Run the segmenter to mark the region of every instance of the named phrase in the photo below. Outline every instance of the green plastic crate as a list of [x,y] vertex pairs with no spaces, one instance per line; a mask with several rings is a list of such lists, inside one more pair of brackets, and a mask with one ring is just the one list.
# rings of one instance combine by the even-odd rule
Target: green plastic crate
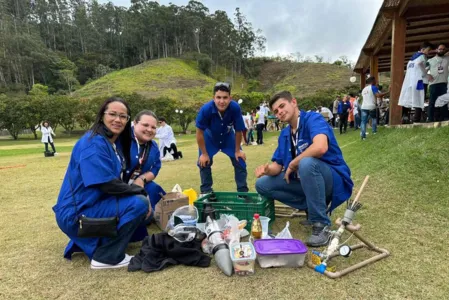
[[[217,218],[219,218],[221,214],[232,214],[240,220],[247,220],[248,222],[245,228],[249,231],[251,230],[251,226],[254,214],[257,213],[261,216],[265,216],[270,218],[270,226],[275,220],[275,210],[274,201],[273,201],[261,196],[257,193],[223,192],[213,192],[218,200],[215,202],[210,202],[217,212]],[[196,200],[194,204],[198,210],[200,218],[200,222],[204,222],[206,221],[201,219],[202,215],[204,202],[208,200],[211,194],[208,194],[203,197]],[[242,196],[247,198],[240,198],[237,196]]]

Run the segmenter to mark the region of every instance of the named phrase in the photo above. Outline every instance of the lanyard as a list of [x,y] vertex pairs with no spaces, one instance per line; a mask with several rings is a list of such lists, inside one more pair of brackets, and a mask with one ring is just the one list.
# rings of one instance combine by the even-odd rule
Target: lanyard
[[137,152],[139,157],[138,161],[139,165],[140,168],[145,162],[147,157],[147,153],[149,150],[148,143],[145,144],[144,148],[141,153],[140,149],[140,145],[137,139],[138,138],[135,138],[137,146]]
[[132,172],[128,182],[130,185],[140,176],[142,171],[142,167],[145,163],[148,157],[148,154],[150,150],[150,146],[151,146],[150,142],[147,142],[142,150],[142,153],[140,153],[140,145],[136,137],[136,141],[138,152],[138,156],[139,156],[137,165]]
[[115,144],[116,143],[112,143],[112,146],[118,160],[121,166],[121,179],[123,176],[123,172],[126,168],[126,166],[124,158],[119,153]]
[[291,138],[294,146],[295,152],[297,155],[298,153],[297,145],[298,143],[299,128],[300,122],[300,116],[298,116],[297,122],[297,126],[295,134],[291,133]]

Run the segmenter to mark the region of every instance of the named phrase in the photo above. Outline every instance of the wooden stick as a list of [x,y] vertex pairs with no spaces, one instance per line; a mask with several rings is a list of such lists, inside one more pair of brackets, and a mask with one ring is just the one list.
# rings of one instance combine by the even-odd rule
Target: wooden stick
[[360,196],[363,190],[369,179],[369,175],[367,175],[364,180],[361,187],[356,196],[355,199],[352,204],[353,205],[357,202],[358,202]]

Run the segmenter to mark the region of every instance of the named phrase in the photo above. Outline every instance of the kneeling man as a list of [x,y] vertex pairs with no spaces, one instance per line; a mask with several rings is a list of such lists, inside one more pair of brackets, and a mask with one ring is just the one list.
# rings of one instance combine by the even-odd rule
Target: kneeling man
[[332,129],[320,114],[315,112],[306,112],[298,109],[297,102],[287,90],[274,95],[269,104],[272,112],[282,121],[290,125],[281,131],[278,141],[278,146],[273,155],[271,163],[259,166],[256,170],[256,189],[259,194],[279,201],[294,208],[308,211],[308,218],[312,226],[312,234],[306,243],[310,246],[315,247],[324,246],[329,242],[330,235],[325,228],[331,224],[327,213],[351,197],[353,186],[350,170],[343,158],[342,153],[338,145]]

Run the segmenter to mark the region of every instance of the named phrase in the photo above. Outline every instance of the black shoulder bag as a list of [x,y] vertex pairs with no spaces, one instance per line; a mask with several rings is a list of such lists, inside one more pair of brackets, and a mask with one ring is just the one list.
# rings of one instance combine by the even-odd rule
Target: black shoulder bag
[[86,238],[99,237],[106,237],[110,238],[117,237],[117,226],[119,219],[118,215],[119,211],[118,196],[116,202],[116,216],[112,217],[104,218],[93,218],[87,217],[83,215],[79,217],[71,179],[69,175],[69,179],[75,211],[76,215],[78,219],[79,226],[77,234],[78,237]]

